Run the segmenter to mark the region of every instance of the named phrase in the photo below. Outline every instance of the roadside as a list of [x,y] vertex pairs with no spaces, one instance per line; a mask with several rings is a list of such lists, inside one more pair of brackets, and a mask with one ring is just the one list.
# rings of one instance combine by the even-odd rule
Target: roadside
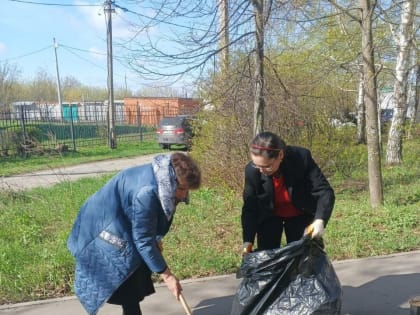
[[99,176],[108,173],[112,173],[133,166],[149,163],[156,154],[152,154],[124,159],[115,159],[100,161],[85,163],[77,165],[51,169],[23,174],[7,177],[0,177],[0,190],[11,190],[16,191],[30,189],[38,187],[47,187],[61,182],[75,180],[86,177],[90,177]]

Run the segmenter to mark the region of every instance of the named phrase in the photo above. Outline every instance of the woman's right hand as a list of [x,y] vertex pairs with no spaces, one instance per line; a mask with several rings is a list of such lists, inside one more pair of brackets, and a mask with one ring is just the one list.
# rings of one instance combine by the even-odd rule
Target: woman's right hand
[[253,244],[249,242],[244,242],[242,248],[242,254],[243,256],[247,254],[252,252]]
[[168,288],[176,298],[178,301],[182,290],[182,288],[180,284],[178,279],[172,274],[169,268],[167,268],[161,275],[162,280],[163,280]]

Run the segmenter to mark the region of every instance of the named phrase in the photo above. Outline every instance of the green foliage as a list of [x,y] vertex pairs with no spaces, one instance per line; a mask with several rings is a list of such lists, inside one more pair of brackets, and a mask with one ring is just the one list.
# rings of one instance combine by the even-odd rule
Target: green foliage
[[240,127],[234,115],[222,115],[212,112],[201,113],[198,118],[202,125],[196,132],[196,136],[193,138],[192,155],[199,163],[202,170],[205,183],[211,187],[217,187],[223,190],[238,189],[242,186],[241,181],[243,177],[243,168],[239,165],[244,165],[247,158],[248,136],[244,134],[244,129]]
[[320,167],[326,175],[334,175],[335,178],[350,178],[354,176],[354,172],[367,167],[367,150],[366,146],[356,144],[355,137],[356,127],[333,128],[327,126],[323,131],[323,133],[319,132],[317,136],[310,139],[310,140],[304,135],[300,138],[300,142],[296,145],[306,146],[311,149],[313,156]]
[[[243,168],[249,160],[249,143],[252,138],[250,125],[243,125],[236,114],[228,115],[226,111],[222,114],[218,110],[199,114],[198,119],[202,124],[194,140],[192,154],[202,166],[205,177],[206,183],[212,187],[218,187],[222,189],[232,189],[237,191],[243,187]],[[301,126],[297,125],[286,128],[280,123],[277,128],[273,126],[270,130],[282,136],[287,144],[307,147],[311,150],[315,159],[323,171],[328,175],[333,174],[337,177],[347,178],[352,176],[354,172],[367,164],[366,146],[356,145],[356,128],[353,126],[338,128],[331,125],[327,114],[319,113],[313,116],[312,121]]]
[[[340,158],[353,154],[354,147],[343,143],[348,140],[350,144],[356,141],[347,136],[345,140],[334,141],[340,136],[341,130],[333,126],[331,122],[333,118],[343,122],[348,121],[354,109],[357,87],[357,80],[353,80],[352,74],[347,75],[344,71],[330,71],[335,66],[328,57],[312,49],[323,45],[328,38],[328,47],[341,41],[335,39],[340,33],[338,28],[330,33],[317,34],[317,37],[294,37],[290,42],[288,37],[281,39],[279,46],[268,50],[265,60],[264,101],[264,129],[279,134],[289,144],[304,146],[314,150],[319,162],[329,173],[340,172],[342,176],[349,176],[355,163],[362,163],[354,160],[349,162]],[[238,168],[237,165],[244,165],[249,159],[248,145],[253,137],[254,109],[254,84],[252,74],[255,70],[253,62],[241,53],[234,56],[230,70],[226,75],[217,74],[201,84],[202,98],[208,100],[215,109],[202,113],[203,126],[194,141],[193,153],[203,165],[208,183],[215,186],[237,190],[243,185],[243,167]],[[346,53],[348,48],[338,45],[334,53]],[[291,44],[300,49],[286,49]],[[354,139],[356,129],[352,129]],[[343,153],[342,147],[347,148]]]

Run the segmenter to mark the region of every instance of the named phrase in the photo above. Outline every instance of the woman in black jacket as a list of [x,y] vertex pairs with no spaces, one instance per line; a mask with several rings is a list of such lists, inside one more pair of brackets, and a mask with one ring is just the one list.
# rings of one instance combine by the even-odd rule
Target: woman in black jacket
[[306,233],[310,233],[312,237],[322,237],[326,225],[332,213],[335,198],[333,189],[313,159],[309,150],[301,147],[287,146],[283,140],[275,134],[270,132],[262,132],[253,139],[250,146],[251,161],[245,167],[245,183],[243,195],[243,205],[241,218],[243,233],[243,253],[252,251],[255,237],[257,237],[258,250],[272,249],[280,247],[282,234],[284,229],[287,243],[298,240]]

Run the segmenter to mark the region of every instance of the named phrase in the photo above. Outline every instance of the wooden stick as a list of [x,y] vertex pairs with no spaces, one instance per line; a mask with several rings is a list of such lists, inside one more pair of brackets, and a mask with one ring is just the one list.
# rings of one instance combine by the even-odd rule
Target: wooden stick
[[180,300],[183,307],[187,315],[192,315],[192,313],[182,293],[180,293]]

